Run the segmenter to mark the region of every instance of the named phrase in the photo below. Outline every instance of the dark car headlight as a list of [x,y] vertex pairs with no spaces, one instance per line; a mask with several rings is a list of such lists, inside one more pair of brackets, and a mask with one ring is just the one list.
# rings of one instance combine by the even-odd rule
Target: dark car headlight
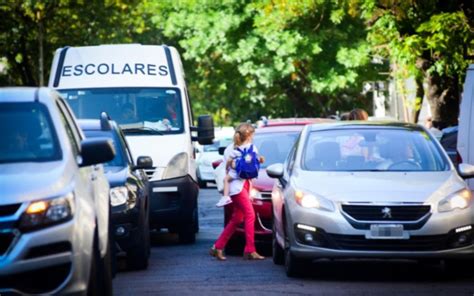
[[19,226],[22,231],[29,231],[38,229],[58,224],[72,219],[74,212],[74,193],[70,193],[60,197],[36,201],[30,202],[30,203],[21,216]]

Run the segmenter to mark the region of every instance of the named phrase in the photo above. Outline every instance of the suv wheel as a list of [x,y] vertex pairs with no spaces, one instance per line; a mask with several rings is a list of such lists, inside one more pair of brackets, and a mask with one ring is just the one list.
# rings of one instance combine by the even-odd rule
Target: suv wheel
[[285,234],[285,239],[284,258],[284,262],[286,274],[289,277],[298,277],[302,275],[305,266],[303,260],[297,258],[292,255],[291,250],[290,244],[288,236],[288,226],[286,226],[287,230]]
[[107,245],[107,250],[104,258],[101,258],[98,243],[98,236],[96,231],[94,235],[93,252],[90,274],[89,275],[87,295],[105,295],[109,296],[113,295],[112,286],[112,272],[111,253],[111,248],[109,239]]
[[274,264],[279,265],[285,264],[284,263],[285,259],[284,255],[284,251],[282,247],[278,244],[278,242],[276,238],[276,230],[275,223],[273,223],[272,244],[272,255]]
[[148,217],[147,213],[143,213],[143,218],[137,228],[141,230],[137,236],[137,242],[140,242],[140,244],[131,249],[127,253],[127,267],[132,270],[144,270],[148,268],[150,249],[150,235]]

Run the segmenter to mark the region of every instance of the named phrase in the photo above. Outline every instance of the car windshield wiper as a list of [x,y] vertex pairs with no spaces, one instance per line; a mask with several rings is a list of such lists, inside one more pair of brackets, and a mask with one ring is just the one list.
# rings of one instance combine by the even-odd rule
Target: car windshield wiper
[[131,128],[122,128],[123,132],[126,134],[147,134],[160,135],[164,135],[164,133],[162,131],[148,127],[135,127]]
[[357,169],[355,170],[350,170],[350,172],[374,172],[387,171],[389,170],[383,169]]

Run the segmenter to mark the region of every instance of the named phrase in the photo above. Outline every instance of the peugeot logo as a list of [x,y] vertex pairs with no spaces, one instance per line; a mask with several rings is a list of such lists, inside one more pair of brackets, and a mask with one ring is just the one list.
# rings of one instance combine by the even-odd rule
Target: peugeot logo
[[382,219],[391,219],[392,217],[391,209],[387,207],[384,207],[381,211],[381,212],[383,215]]

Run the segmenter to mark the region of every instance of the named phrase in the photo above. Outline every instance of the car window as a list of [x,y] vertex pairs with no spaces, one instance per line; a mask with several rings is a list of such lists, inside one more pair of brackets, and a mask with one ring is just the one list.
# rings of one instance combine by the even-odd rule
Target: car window
[[265,160],[261,167],[264,168],[276,163],[284,163],[292,146],[293,146],[298,136],[299,132],[290,131],[291,132],[259,133],[255,134],[253,141],[259,152],[259,154],[263,156]]
[[71,148],[73,152],[73,154],[76,158],[80,153],[80,144],[77,137],[71,127],[62,108],[58,103],[57,107],[58,107],[59,112],[62,123],[65,128],[67,136],[71,145]]
[[310,133],[305,144],[302,163],[304,169],[314,171],[440,171],[449,169],[448,163],[433,139],[425,131],[398,129],[378,129],[347,129],[316,131]]
[[35,102],[36,103],[2,103],[0,109],[0,125],[2,128],[0,135],[0,163],[51,161],[62,159],[61,151],[54,126],[47,108],[43,104]]
[[113,160],[103,164],[106,167],[116,166],[121,167],[125,167],[125,162],[124,147],[121,146],[121,144],[120,140],[113,135],[112,131],[87,130],[83,130],[87,138],[102,138],[111,139],[114,145],[115,150],[116,154]]

